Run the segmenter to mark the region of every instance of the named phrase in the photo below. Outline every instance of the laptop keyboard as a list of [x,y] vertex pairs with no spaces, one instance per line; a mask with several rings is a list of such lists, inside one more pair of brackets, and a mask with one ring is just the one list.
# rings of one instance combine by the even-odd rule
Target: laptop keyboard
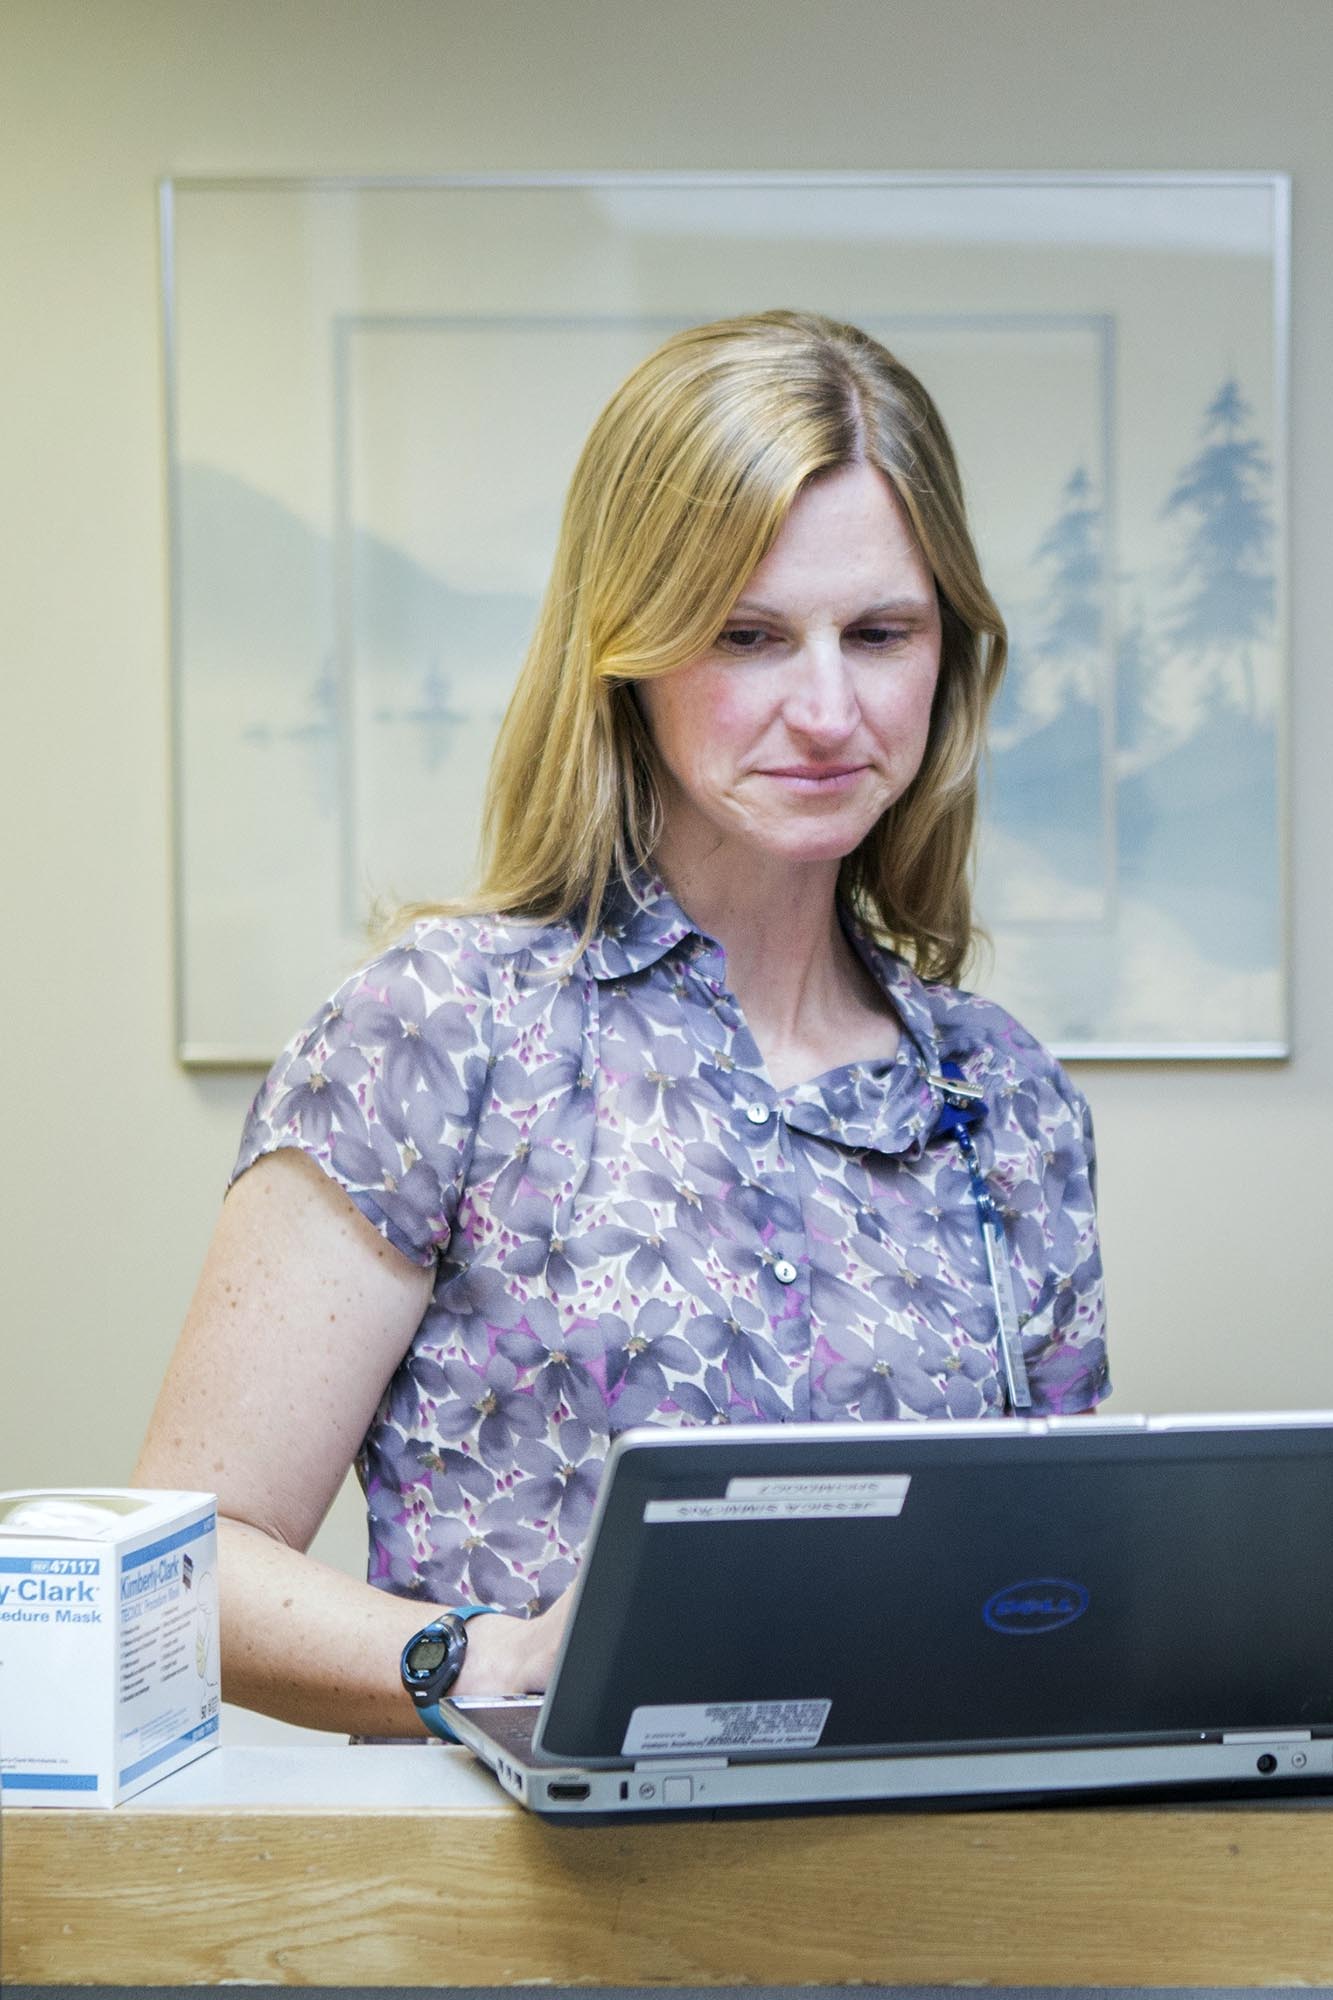
[[540,1709],[539,1702],[529,1705],[507,1704],[490,1707],[469,1705],[467,1712],[469,1721],[480,1727],[497,1744],[511,1754],[526,1758],[530,1754],[533,1736]]

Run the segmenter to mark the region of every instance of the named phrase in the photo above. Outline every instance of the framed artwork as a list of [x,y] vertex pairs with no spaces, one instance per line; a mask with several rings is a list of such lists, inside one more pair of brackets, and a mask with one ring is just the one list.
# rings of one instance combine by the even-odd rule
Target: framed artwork
[[186,1064],[261,1067],[362,955],[370,911],[459,894],[471,883],[488,754],[535,617],[570,471],[597,410],[638,360],[677,327],[768,305],[796,305],[860,323],[900,354],[935,394],[958,449],[982,562],[1011,629],[1011,665],[993,718],[977,908],[993,942],[974,979],[1066,1057],[1278,1057],[1287,1053],[1282,822],[1288,185],[1280,175],[1237,175],[576,175],[407,181],[174,180],[161,189],[170,472],[178,1047]]

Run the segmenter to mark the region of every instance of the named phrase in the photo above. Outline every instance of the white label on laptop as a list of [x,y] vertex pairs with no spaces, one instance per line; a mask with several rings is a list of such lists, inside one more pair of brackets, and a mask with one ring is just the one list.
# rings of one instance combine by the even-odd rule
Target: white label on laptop
[[832,1706],[830,1699],[749,1702],[745,1703],[640,1706],[632,1711],[621,1754],[638,1756],[728,1750],[787,1750],[811,1748],[818,1744]]
[[867,1517],[894,1517],[901,1513],[910,1483],[910,1475],[870,1476],[838,1475],[782,1478],[732,1478],[725,1497],[648,1501],[643,1516],[645,1523],[734,1522]]

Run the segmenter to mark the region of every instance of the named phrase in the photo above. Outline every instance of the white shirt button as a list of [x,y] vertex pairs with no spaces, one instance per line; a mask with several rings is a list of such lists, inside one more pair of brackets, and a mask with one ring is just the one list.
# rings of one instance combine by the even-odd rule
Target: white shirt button
[[746,1117],[752,1124],[761,1125],[768,1121],[770,1114],[769,1107],[760,1100],[752,1100],[746,1107]]
[[776,1262],[773,1267],[773,1273],[778,1282],[784,1285],[789,1285],[795,1281],[798,1275],[797,1267],[789,1261],[784,1259]]

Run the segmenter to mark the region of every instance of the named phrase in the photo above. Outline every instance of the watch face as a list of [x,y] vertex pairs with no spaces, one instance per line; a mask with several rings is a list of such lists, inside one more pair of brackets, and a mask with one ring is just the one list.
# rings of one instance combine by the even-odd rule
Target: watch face
[[441,1665],[448,1655],[449,1647],[444,1634],[427,1633],[418,1636],[408,1648],[405,1664],[411,1674],[428,1675]]
[[466,1659],[467,1642],[465,1625],[450,1613],[443,1613],[408,1642],[401,1657],[401,1678],[418,1709],[426,1709],[439,1700],[455,1683]]

